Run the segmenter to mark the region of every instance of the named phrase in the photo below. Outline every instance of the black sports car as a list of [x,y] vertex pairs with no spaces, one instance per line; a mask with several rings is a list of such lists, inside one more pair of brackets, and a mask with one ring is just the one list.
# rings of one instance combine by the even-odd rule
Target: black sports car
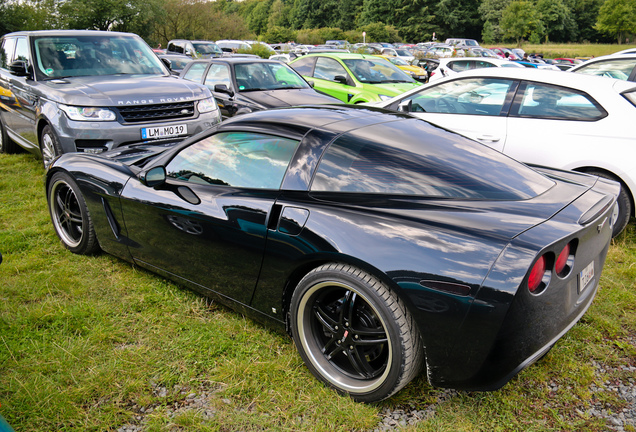
[[582,316],[594,298],[610,241],[619,187],[612,181],[577,173],[546,170],[540,173],[481,144],[404,114],[353,106],[325,106],[262,111],[233,118],[207,132],[173,145],[135,145],[100,154],[65,154],[54,162],[47,174],[47,196],[54,228],[67,249],[84,255],[101,249],[228,304],[245,314],[289,330],[308,368],[322,381],[360,401],[375,401],[392,396],[424,368],[432,385],[477,390],[497,389],[549,350]]
[[340,103],[338,99],[316,91],[294,70],[286,64],[276,60],[271,60],[237,57],[225,57],[215,59],[194,61],[186,66],[180,74],[180,78],[206,85],[214,95],[222,115],[225,118],[265,109],[303,105],[329,104]]

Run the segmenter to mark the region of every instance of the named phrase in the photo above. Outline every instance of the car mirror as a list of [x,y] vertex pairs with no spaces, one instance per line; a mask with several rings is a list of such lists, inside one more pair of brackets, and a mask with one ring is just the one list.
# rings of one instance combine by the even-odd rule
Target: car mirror
[[162,185],[166,179],[166,172],[165,167],[161,166],[151,168],[151,169],[141,174],[139,178],[142,184],[149,187],[154,187]]
[[234,95],[234,92],[230,89],[228,88],[226,84],[216,84],[214,87],[214,91],[220,93],[224,93],[229,95],[230,97]]
[[160,58],[160,59],[165,66],[170,70],[172,70],[172,66],[171,61],[165,58]]
[[314,88],[315,84],[314,81],[307,81],[307,82],[311,88]]
[[30,75],[29,70],[28,64],[26,61],[22,60],[16,60],[9,65],[9,69],[12,74],[21,77]]
[[412,110],[412,99],[408,99],[410,100],[406,100],[399,103],[398,107],[398,111],[403,112],[411,112]]
[[334,76],[334,81],[344,84],[347,84],[347,80],[345,76],[341,75],[338,75]]

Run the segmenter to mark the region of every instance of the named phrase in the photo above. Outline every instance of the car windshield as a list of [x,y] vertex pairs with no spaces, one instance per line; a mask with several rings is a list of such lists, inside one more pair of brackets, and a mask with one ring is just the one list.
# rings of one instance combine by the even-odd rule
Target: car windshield
[[193,45],[197,54],[199,55],[218,54],[222,54],[222,51],[219,46],[214,43],[200,43],[196,42],[198,43],[193,43]]
[[401,56],[412,57],[412,54],[408,51],[404,49],[397,49],[395,50],[398,56]]
[[240,92],[286,89],[301,89],[310,88],[306,81],[292,69],[284,63],[273,61],[269,62],[239,63],[234,66],[237,85]]
[[386,60],[378,59],[377,60],[365,58],[366,59],[343,59],[344,63],[353,73],[358,80],[363,83],[373,84],[392,83],[411,83],[415,82],[411,77]]
[[53,79],[65,77],[125,74],[166,75],[167,71],[158,58],[147,45],[140,38],[132,36],[89,35],[85,36],[47,36],[36,38],[34,42],[36,75],[41,79]]
[[634,68],[636,67],[636,59],[619,59],[621,58],[602,62],[597,62],[588,64],[579,68],[574,72],[607,77],[623,80],[628,80],[629,76]]

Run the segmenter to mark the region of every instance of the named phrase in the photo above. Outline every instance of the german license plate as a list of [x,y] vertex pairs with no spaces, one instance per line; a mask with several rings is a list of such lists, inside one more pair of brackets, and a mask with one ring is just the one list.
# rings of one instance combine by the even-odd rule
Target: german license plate
[[142,128],[141,133],[142,139],[149,139],[171,137],[176,136],[187,135],[187,124],[178,124],[180,125],[175,125],[154,127]]
[[594,277],[594,262],[591,262],[580,272],[579,277],[579,293],[583,292],[588,285]]

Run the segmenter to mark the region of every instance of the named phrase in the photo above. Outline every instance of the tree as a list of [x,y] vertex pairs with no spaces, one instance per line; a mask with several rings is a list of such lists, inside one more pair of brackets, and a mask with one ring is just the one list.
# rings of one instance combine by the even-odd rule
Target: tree
[[481,33],[482,25],[479,14],[479,0],[438,0],[437,4],[434,8],[437,17],[436,22],[439,27],[439,32],[441,36],[450,37],[461,37],[478,39]]
[[515,0],[508,5],[504,10],[502,14],[502,18],[500,24],[506,38],[512,39],[516,40],[517,46],[521,46],[521,41],[532,34],[544,35],[544,27],[540,20],[539,15],[534,6],[530,1],[522,0]]
[[146,12],[145,1],[141,0],[69,0],[61,4],[59,10],[66,28],[81,29],[111,30],[118,24],[126,23],[134,20]]
[[500,26],[503,12],[512,0],[483,0],[481,4],[478,8],[479,13],[484,24],[482,32],[482,40],[487,43],[494,43],[502,40],[503,36],[503,31]]
[[397,0],[392,11],[392,17],[390,22],[398,31],[400,37],[404,40],[412,42],[420,42],[430,40],[434,32],[439,32],[439,28],[435,23],[435,15],[430,12],[432,7],[429,0]]
[[574,40],[576,36],[576,26],[571,9],[561,0],[538,0],[536,6],[540,19],[544,26],[546,42],[549,40],[554,41],[567,41]]
[[602,33],[615,37],[619,44],[622,44],[628,34],[636,34],[636,2],[633,0],[606,0],[600,8],[597,22],[595,28]]

